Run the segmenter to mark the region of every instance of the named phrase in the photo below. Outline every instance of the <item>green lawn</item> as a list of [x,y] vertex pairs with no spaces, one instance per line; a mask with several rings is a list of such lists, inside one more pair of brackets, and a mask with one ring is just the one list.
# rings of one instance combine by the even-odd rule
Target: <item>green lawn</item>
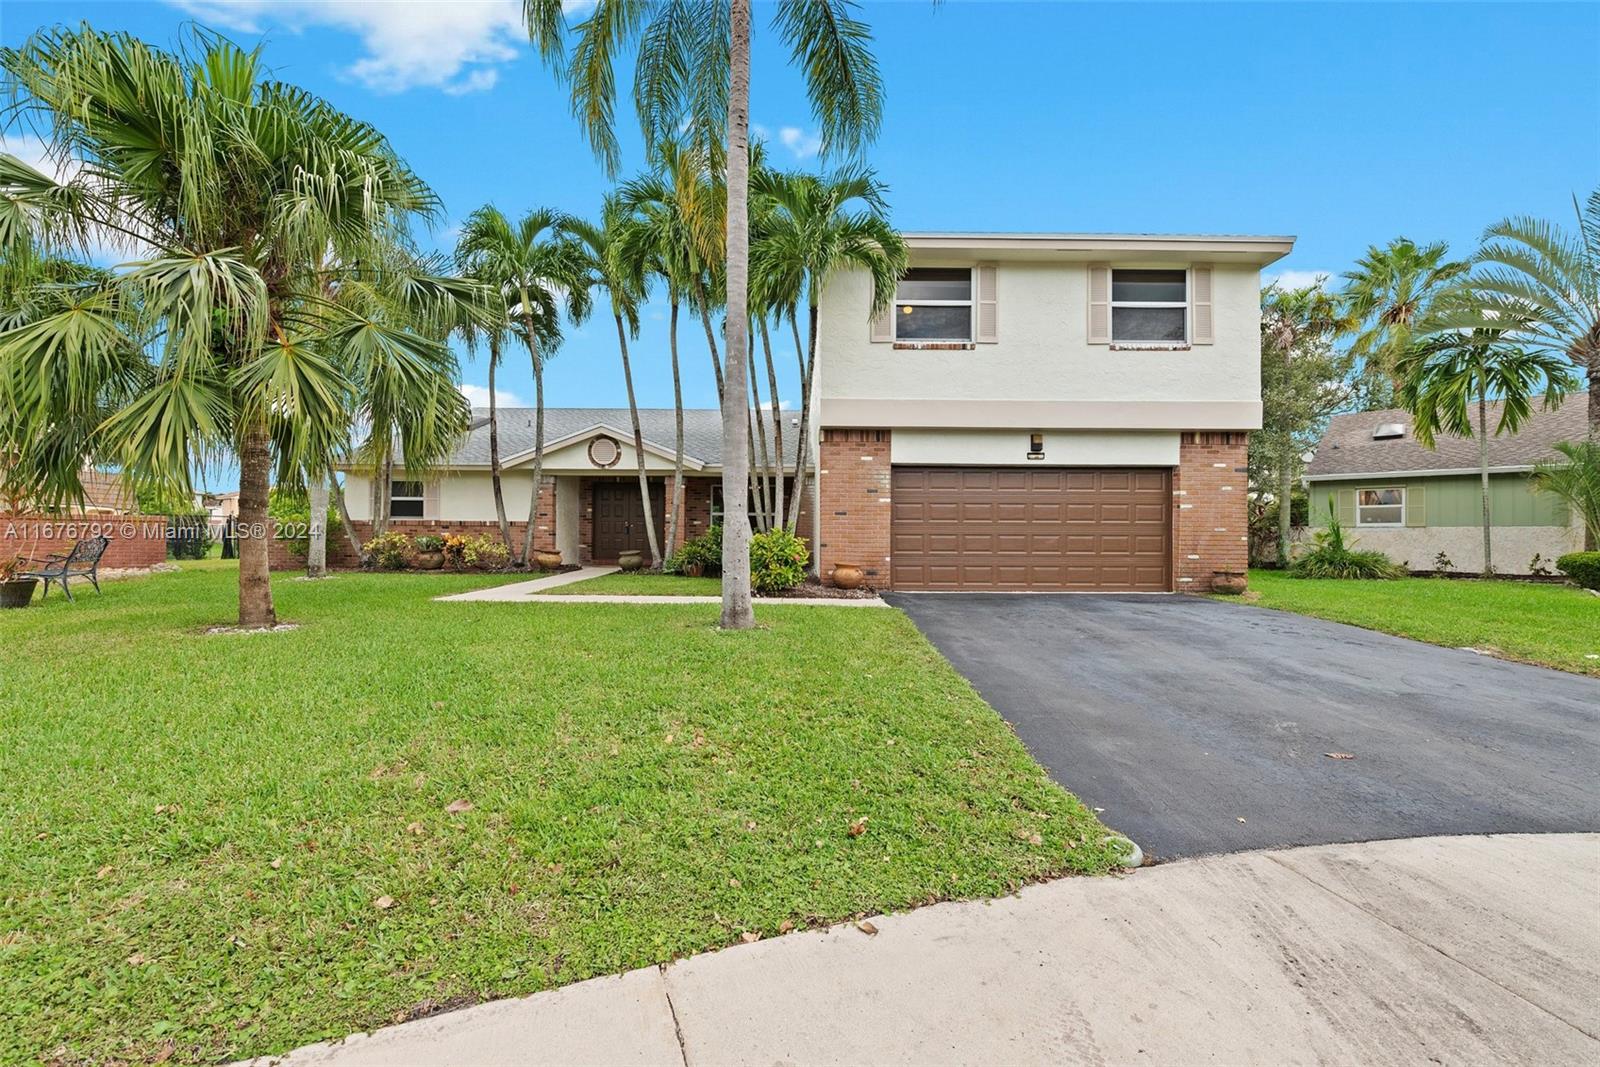
[[761,604],[756,632],[718,633],[715,607],[434,603],[428,597],[501,580],[477,576],[385,574],[274,582],[281,616],[302,625],[294,632],[204,635],[234,612],[233,563],[217,561],[143,578],[0,617],[0,1062],[218,1061],[277,1051],[476,999],[521,994],[781,931],[946,898],[1002,894],[1033,878],[1107,869],[1102,827],[1080,802],[1049,781],[1008,729],[897,611],[853,611]]
[[720,578],[711,577],[691,577],[641,572],[608,574],[548,590],[551,595],[593,594],[620,595],[690,595],[721,596]]
[[1545,665],[1577,673],[1600,675],[1600,599],[1573,587],[1525,582],[1414,578],[1386,581],[1296,580],[1279,571],[1251,571],[1246,599],[1258,605],[1306,614],[1446,646],[1488,648],[1509,659]]

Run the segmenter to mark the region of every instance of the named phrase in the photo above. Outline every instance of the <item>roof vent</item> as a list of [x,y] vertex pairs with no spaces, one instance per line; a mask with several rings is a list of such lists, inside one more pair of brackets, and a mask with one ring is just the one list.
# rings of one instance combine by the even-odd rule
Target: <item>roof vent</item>
[[1398,423],[1385,423],[1377,426],[1372,433],[1372,438],[1376,440],[1400,438],[1405,436],[1405,425]]

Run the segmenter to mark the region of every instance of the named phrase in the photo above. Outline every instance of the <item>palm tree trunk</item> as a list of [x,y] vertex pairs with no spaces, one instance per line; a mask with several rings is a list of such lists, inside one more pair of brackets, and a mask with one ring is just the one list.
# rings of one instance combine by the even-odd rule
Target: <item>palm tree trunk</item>
[[385,426],[385,436],[384,453],[379,472],[378,501],[378,510],[374,516],[374,537],[381,536],[388,532],[391,515],[392,501],[393,451],[391,428]]
[[492,490],[498,523],[507,552],[514,555],[515,549],[504,500],[498,433],[496,370],[500,357],[500,339],[497,333],[491,333],[489,344],[490,348],[488,374],[489,412],[489,436]]
[[[799,333],[796,315],[790,314],[791,331],[795,347],[800,387],[800,413],[793,486],[788,512],[790,533],[795,531],[805,488],[808,447],[810,392],[811,386],[804,346]],[[815,546],[812,547],[812,574],[816,573]]]
[[258,415],[246,429],[240,450],[239,543],[239,626],[246,628],[271,628],[276,621],[270,585],[269,555],[270,519],[268,512],[270,467],[269,439],[264,417]]
[[358,562],[365,563],[365,554],[349,512],[347,499],[342,487],[335,480],[332,487],[333,494],[336,499],[340,514],[341,522],[355,558]]
[[1481,496],[1483,552],[1482,577],[1487,578],[1492,577],[1494,570],[1492,562],[1490,488],[1488,464],[1487,417],[1487,399],[1481,382],[1478,404],[1478,426]]
[[679,534],[678,527],[685,495],[684,478],[685,453],[684,434],[684,412],[677,340],[679,305],[676,293],[672,293],[670,301],[669,347],[673,380],[675,425],[675,445],[673,490],[668,513],[666,551],[669,555],[677,547]]
[[1279,458],[1279,501],[1277,558],[1279,568],[1285,568],[1289,565],[1292,521],[1292,464],[1289,452],[1293,445],[1286,445]]
[[764,315],[760,321],[760,332],[768,379],[771,416],[773,424],[773,452],[771,464],[773,514],[772,529],[785,528],[785,517],[784,454],[781,406],[767,320]]
[[714,374],[719,404],[724,393],[724,374],[712,323],[707,294],[703,282],[697,282],[699,306],[699,314],[704,330]]
[[753,371],[749,374],[751,399],[754,419],[751,431],[752,446],[751,459],[751,483],[756,503],[759,530],[765,532],[771,529],[771,509],[767,474],[770,460],[768,452],[765,420],[762,410],[757,376]]
[[311,578],[325,578],[327,571],[327,513],[329,509],[329,471],[316,475],[308,475],[308,531],[307,576]]
[[[727,255],[726,376],[721,400],[723,429],[723,493],[729,505],[743,497],[749,468],[748,434],[749,412],[745,398],[748,348],[748,209],[749,179],[748,135],[750,75],[750,0],[730,0],[730,90],[728,100],[727,153]],[[721,629],[749,630],[756,625],[751,600],[750,565],[750,528],[745,521],[728,522],[723,532],[723,567]]]
[[649,489],[640,419],[637,406],[624,324],[620,313],[614,313],[628,400],[640,493],[652,568],[659,569],[663,561],[655,523]]
[[543,475],[544,420],[545,415],[542,366],[534,336],[531,315],[525,319],[526,341],[528,346],[535,380],[536,402],[534,458],[529,514],[521,555],[515,562],[519,565],[527,565],[531,560]]

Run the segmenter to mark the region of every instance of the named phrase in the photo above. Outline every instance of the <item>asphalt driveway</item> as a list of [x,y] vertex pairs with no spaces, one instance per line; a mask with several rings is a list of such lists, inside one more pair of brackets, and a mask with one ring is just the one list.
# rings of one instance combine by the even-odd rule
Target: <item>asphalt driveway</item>
[[1049,773],[1158,859],[1259,848],[1431,835],[1600,830],[1600,680],[1483,657],[1289,613],[1192,597],[968,594],[889,594],[949,660],[1010,723]]

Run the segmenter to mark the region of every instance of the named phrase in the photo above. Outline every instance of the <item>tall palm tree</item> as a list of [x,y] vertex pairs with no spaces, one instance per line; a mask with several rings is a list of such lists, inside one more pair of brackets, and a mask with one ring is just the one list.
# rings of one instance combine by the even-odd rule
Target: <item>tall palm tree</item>
[[[725,501],[743,500],[749,473],[748,339],[750,0],[600,0],[572,30],[576,40],[568,55],[564,0],[523,0],[524,15],[531,39],[545,61],[558,68],[571,88],[571,104],[597,154],[613,174],[621,162],[615,134],[615,58],[637,43],[633,97],[648,147],[684,126],[698,145],[722,141],[726,148],[726,367],[722,373],[723,485]],[[870,30],[853,14],[852,0],[778,0],[772,21],[803,73],[825,151],[857,149],[875,137],[882,115],[881,82],[869,46]],[[745,629],[754,626],[749,575],[749,530],[743,522],[725,524],[722,628]]]
[[715,262],[722,253],[722,198],[713,181],[710,153],[675,140],[662,140],[652,151],[651,172],[625,183],[619,191],[619,200],[631,214],[622,257],[636,276],[636,285],[643,287],[648,276],[658,277],[665,285],[669,304],[669,344],[674,394],[675,428],[674,491],[668,510],[665,550],[670,553],[678,543],[678,525],[684,502],[684,411],[678,341],[679,310],[685,301],[692,301],[703,280],[707,264]]
[[[1544,408],[1555,408],[1574,384],[1563,357],[1545,350],[1525,349],[1506,339],[1515,335],[1517,324],[1509,321],[1496,327],[1480,327],[1467,331],[1432,331],[1426,340],[1415,343],[1396,368],[1402,379],[1401,399],[1411,413],[1418,442],[1431,449],[1440,430],[1462,437],[1476,436],[1478,440],[1484,577],[1493,575],[1488,450],[1488,404],[1497,397],[1501,406],[1494,434],[1516,433],[1532,414],[1533,399],[1541,394]],[[1441,302],[1439,316],[1448,318],[1457,303],[1471,301],[1471,294],[1458,290]]]
[[649,488],[643,438],[632,374],[628,343],[629,336],[638,337],[638,306],[642,299],[641,273],[636,263],[629,263],[629,252],[637,244],[628,232],[630,222],[626,209],[616,196],[610,196],[603,203],[599,224],[570,218],[565,227],[581,245],[586,256],[587,276],[584,283],[587,287],[604,289],[608,294],[616,329],[629,409],[642,509],[652,567],[659,568],[663,561]]
[[1353,270],[1342,275],[1346,284],[1342,294],[1345,312],[1357,325],[1350,351],[1363,362],[1364,376],[1384,401],[1402,383],[1396,367],[1411,347],[1417,321],[1429,313],[1437,299],[1469,269],[1465,262],[1448,259],[1448,245],[1443,242],[1420,244],[1403,237],[1391,241],[1384,249],[1371,245]]
[[1586,545],[1591,549],[1600,535],[1600,440],[1591,438],[1583,441],[1558,443],[1554,445],[1564,460],[1537,464],[1533,473],[1534,483],[1538,490],[1555,496],[1567,504],[1580,518],[1584,525]]
[[[845,268],[866,271],[872,282],[872,314],[877,315],[892,304],[898,279],[906,267],[907,253],[904,241],[888,220],[884,186],[869,167],[849,166],[830,175],[765,173],[759,176],[758,195],[770,205],[752,262],[760,289],[773,304],[805,302],[806,338],[804,353],[798,350],[798,326],[795,331],[801,383],[799,440],[791,501],[787,509],[789,528],[793,531],[805,489],[809,442],[809,417],[814,386],[821,292],[832,275]],[[820,513],[814,504],[812,511],[814,522]]]
[[[503,293],[494,282],[474,276],[475,281],[485,285],[492,294],[486,305],[486,313],[481,316],[465,315],[455,327],[470,353],[474,354],[480,341],[487,349],[488,430],[492,495],[502,539],[511,557],[516,558],[517,547],[514,543],[505,504],[499,433],[497,373],[502,360],[506,342],[511,336],[511,324]],[[472,277],[475,267],[472,258],[457,244],[456,266],[465,276]]]
[[1516,340],[1519,344],[1561,355],[1587,376],[1587,421],[1590,440],[1600,440],[1600,189],[1595,189],[1581,208],[1574,198],[1577,232],[1570,232],[1551,222],[1526,216],[1507,218],[1489,227],[1474,261],[1477,265],[1470,283],[1482,303],[1492,312],[1506,311],[1520,315],[1525,325]]
[[576,322],[586,318],[590,310],[586,254],[567,229],[570,219],[560,212],[542,208],[531,210],[514,223],[492,204],[474,210],[463,225],[457,248],[458,260],[470,276],[493,286],[501,293],[512,330],[528,350],[535,383],[535,439],[529,516],[518,561],[524,565],[531,559],[543,473],[545,411],[543,375],[544,363],[561,343],[560,315],[563,303],[568,316]]
[[[86,458],[120,465],[133,485],[189,495],[195,468],[207,459],[236,455],[240,473],[239,624],[259,628],[275,623],[268,571],[268,485],[275,469],[281,484],[291,484],[349,439],[360,375],[379,362],[405,369],[381,402],[402,428],[401,448],[419,466],[444,448],[465,423],[465,406],[454,389],[455,363],[445,345],[415,330],[329,302],[327,286],[385,269],[383,250],[401,243],[411,220],[437,216],[438,200],[376,131],[303,90],[263,78],[258,54],[196,29],[174,53],[85,26],[44,30],[0,54],[13,120],[40,132],[55,156],[82,163],[67,181],[56,181],[10,157],[0,157],[0,181],[8,197],[31,204],[39,239],[82,243],[90,233],[113,233],[145,257],[61,296],[71,307],[48,310],[0,335],[0,452],[26,450],[4,477],[33,498],[56,503],[83,496],[77,472]],[[471,296],[468,286],[417,274],[399,292],[418,315]],[[70,462],[40,462],[35,436],[60,436],[65,426],[77,433]]]

